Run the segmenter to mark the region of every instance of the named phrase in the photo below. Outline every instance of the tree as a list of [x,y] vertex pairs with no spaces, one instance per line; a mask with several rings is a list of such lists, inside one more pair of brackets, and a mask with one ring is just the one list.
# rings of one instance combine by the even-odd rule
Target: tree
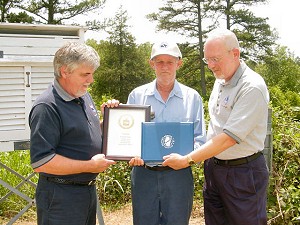
[[98,44],[94,42],[87,42],[90,44],[98,51],[101,58],[101,65],[95,74],[95,80],[92,89],[92,94],[99,100],[101,100],[102,96],[108,95],[118,99],[123,103],[127,101],[127,97],[130,91],[135,87],[150,81],[153,77],[151,71],[148,61],[150,53],[150,44],[148,43],[138,46],[135,43],[135,39],[128,31],[128,27],[127,22],[128,18],[127,13],[120,8],[114,19],[109,19],[106,24],[103,25],[110,36],[108,41],[102,41]]
[[295,58],[293,54],[288,51],[286,47],[278,47],[273,55],[266,57],[265,62],[257,65],[255,69],[258,72],[263,75],[269,87],[278,86],[283,92],[292,91],[299,94],[300,86],[300,66],[299,61]]
[[158,30],[162,30],[173,31],[178,33],[191,39],[190,46],[186,52],[185,58],[190,58],[189,62],[192,62],[190,66],[195,71],[186,71],[191,72],[200,71],[201,79],[201,84],[202,94],[206,96],[206,86],[204,68],[204,64],[201,59],[203,58],[203,45],[198,43],[202,43],[203,33],[202,24],[204,19],[208,17],[202,7],[201,1],[183,0],[166,0],[166,6],[160,8],[158,13],[152,13],[147,16],[150,20],[154,21],[158,21]]
[[271,30],[270,26],[267,23],[268,18],[263,18],[257,17],[248,9],[245,8],[251,6],[258,4],[266,2],[266,0],[226,0],[226,5],[223,7],[221,7],[221,11],[226,17],[226,28],[232,30],[237,36],[240,42],[240,45],[243,50],[241,56],[245,59],[249,59],[255,61],[260,61],[264,59],[266,55],[272,54],[272,48],[276,39],[278,38],[276,32]]
[[[201,59],[203,58],[203,40],[207,32],[221,25],[222,20],[225,22],[223,27],[234,30],[241,41],[244,52],[253,51],[253,41],[258,42],[254,45],[269,51],[273,39],[269,27],[266,23],[266,19],[254,17],[254,15],[247,10],[242,9],[243,6],[251,6],[255,4],[266,2],[266,0],[182,0],[166,0],[165,6],[160,8],[158,13],[153,13],[148,15],[148,18],[153,21],[158,21],[158,30],[164,30],[176,32],[184,36],[189,39],[189,50],[186,56],[188,58],[189,66],[195,70],[188,73],[194,73],[196,74],[200,72],[201,76],[201,83],[202,95],[206,96],[206,87],[205,66]],[[237,32],[242,28],[243,28],[243,32]],[[244,53],[244,56],[253,55]]]
[[0,6],[1,18],[1,22],[5,22],[6,21],[6,17],[10,8],[12,7],[13,4],[14,6],[14,1],[4,0],[0,0]]
[[16,8],[22,1],[23,0],[0,0],[0,8],[1,18],[0,22],[11,22],[9,23],[18,22],[29,22],[29,23],[33,21],[33,18],[28,15],[24,12],[16,13],[10,12],[11,10]]
[[29,16],[26,12],[20,12],[18,13],[9,13],[7,16],[7,22],[12,23],[34,23],[34,21],[35,21],[33,17]]
[[78,15],[82,15],[94,10],[99,9],[103,3],[104,4],[106,0],[88,0],[78,1],[60,0],[62,1],[56,0],[26,0],[16,6],[21,9],[30,14],[32,14],[37,17],[37,22],[47,24],[63,24],[63,21],[70,19]]

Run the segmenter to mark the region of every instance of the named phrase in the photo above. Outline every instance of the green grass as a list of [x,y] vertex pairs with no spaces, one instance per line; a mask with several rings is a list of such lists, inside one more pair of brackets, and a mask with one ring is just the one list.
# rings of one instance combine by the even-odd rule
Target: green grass
[[[0,152],[0,161],[8,167],[15,171],[23,177],[27,177],[34,172],[33,171],[30,165],[30,160],[29,151],[15,151],[11,152]],[[27,201],[17,195],[13,193],[2,185],[0,185],[0,194],[1,198],[6,197],[2,201],[0,205],[0,216],[3,217],[11,218],[24,208],[28,203]],[[23,180],[22,178],[9,171],[1,166],[0,169],[0,179],[8,184],[13,187],[15,187],[20,184]],[[17,189],[22,193],[31,198],[34,198],[35,188],[31,184],[25,183]],[[37,175],[35,175],[29,180],[35,183],[37,182]],[[32,208],[31,211],[35,211]]]

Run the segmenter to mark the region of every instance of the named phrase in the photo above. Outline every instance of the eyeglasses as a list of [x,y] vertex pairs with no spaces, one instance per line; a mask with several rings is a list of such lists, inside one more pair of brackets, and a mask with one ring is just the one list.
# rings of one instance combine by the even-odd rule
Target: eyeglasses
[[223,57],[214,57],[212,58],[204,58],[202,59],[205,64],[208,64],[210,62],[214,63],[218,63]]
[[[224,56],[220,57],[216,57],[208,58],[204,58],[202,59],[205,64],[208,64],[210,62],[214,63],[214,64],[219,62]],[[228,53],[232,51],[234,49],[229,50],[227,51]]]

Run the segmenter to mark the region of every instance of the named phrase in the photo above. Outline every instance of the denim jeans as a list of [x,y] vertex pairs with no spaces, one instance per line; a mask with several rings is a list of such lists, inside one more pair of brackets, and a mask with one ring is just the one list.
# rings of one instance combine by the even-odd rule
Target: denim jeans
[[194,187],[192,171],[190,167],[182,170],[151,171],[143,167],[134,167],[131,174],[131,186],[133,210],[133,219],[134,225],[188,225],[193,203],[193,191]]

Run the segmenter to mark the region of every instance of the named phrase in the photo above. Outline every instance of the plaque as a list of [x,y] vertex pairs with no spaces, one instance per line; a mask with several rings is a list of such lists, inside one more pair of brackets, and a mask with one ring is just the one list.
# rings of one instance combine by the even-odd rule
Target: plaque
[[106,156],[106,158],[115,160],[126,161],[136,156],[141,157],[141,152],[142,122],[146,122],[150,121],[150,111],[151,107],[148,105],[134,105],[124,104],[117,107],[112,108],[104,107],[103,134],[103,152]]

